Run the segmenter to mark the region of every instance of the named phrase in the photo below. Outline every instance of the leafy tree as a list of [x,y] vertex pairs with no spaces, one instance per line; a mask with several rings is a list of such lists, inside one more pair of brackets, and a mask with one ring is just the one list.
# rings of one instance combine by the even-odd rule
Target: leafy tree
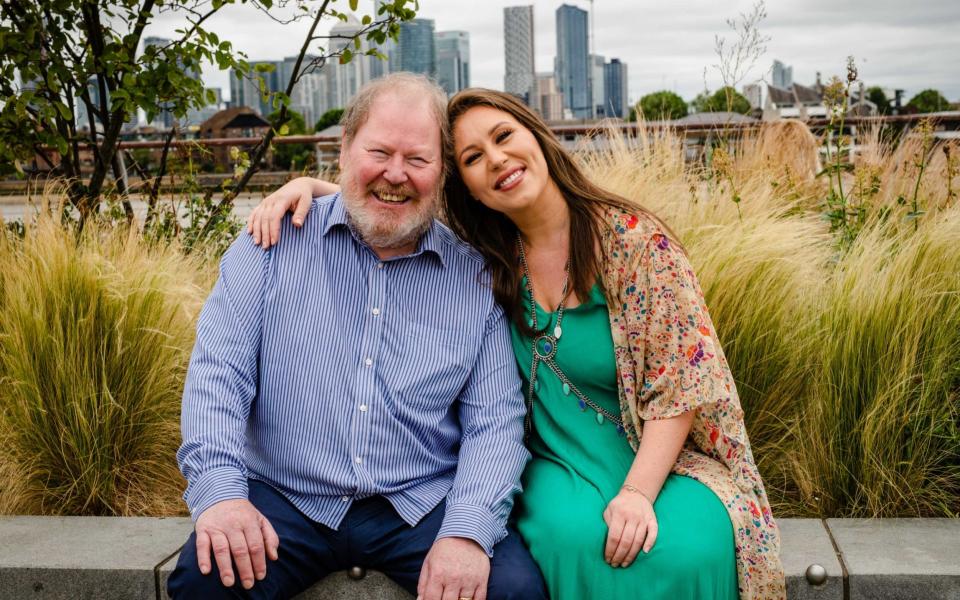
[[[275,166],[282,169],[293,171],[302,170],[313,157],[313,149],[311,144],[276,144],[273,153],[273,161]],[[298,112],[290,110],[288,114],[289,120],[281,129],[279,133],[280,137],[288,135],[303,135],[308,133],[303,116]],[[269,115],[268,120],[274,123],[279,117],[279,111],[275,111]]]
[[322,115],[315,125],[314,131],[318,133],[330,127],[339,123],[345,110],[341,108],[335,108],[327,111]]
[[709,106],[711,95],[706,89],[702,92],[698,93],[696,97],[689,103],[694,112],[710,112]]
[[881,88],[876,86],[866,89],[866,99],[874,103],[877,107],[878,113],[882,115],[889,114],[891,110],[891,105],[885,94]]
[[734,112],[742,114],[750,113],[751,107],[747,98],[728,85],[711,94],[707,91],[701,92],[691,103],[694,109],[698,112]]
[[687,104],[680,96],[671,91],[663,90],[643,96],[639,102],[639,106],[645,118],[657,120],[669,120],[682,118],[687,115]]
[[928,113],[949,110],[951,106],[949,102],[939,91],[932,89],[926,89],[915,95],[907,104],[907,108],[917,113]]
[[[189,108],[203,106],[214,99],[199,80],[186,74],[199,71],[202,60],[245,72],[247,64],[235,54],[230,43],[203,28],[202,23],[234,0],[216,1],[204,13],[195,0],[170,0],[165,3],[152,0],[59,0],[55,2],[0,2],[0,92],[6,100],[0,112],[0,159],[18,165],[35,157],[54,173],[67,178],[69,199],[79,211],[82,220],[95,211],[109,171],[121,182],[118,148],[122,126],[139,107],[144,109],[150,119],[164,109],[182,117]],[[143,32],[160,4],[169,10],[183,10],[189,23],[182,31],[182,36],[165,47],[152,46],[137,54]],[[89,143],[93,151],[93,172],[87,181],[81,179],[81,151]],[[132,211],[127,203],[127,217],[132,219]],[[86,114],[86,122],[77,120],[80,114]]]
[[[81,221],[98,212],[108,174],[112,171],[122,195],[122,168],[118,151],[122,127],[139,108],[145,111],[149,120],[164,110],[182,118],[190,108],[199,108],[215,100],[194,75],[206,62],[224,70],[234,69],[240,76],[256,78],[243,54],[204,26],[208,19],[239,4],[251,4],[271,17],[275,0],[64,0],[31,2],[3,0],[0,5],[0,162],[13,164],[17,169],[35,159],[68,182],[67,198],[79,212]],[[396,0],[381,5],[378,16],[364,15],[361,21],[364,27],[340,50],[333,52],[312,48],[308,59],[308,46],[323,37],[315,33],[321,18],[347,19],[346,15],[330,7],[332,0],[324,0],[318,8],[303,0],[289,0],[277,6],[291,5],[299,17],[314,19],[286,89],[274,95],[274,105],[280,109],[276,121],[254,151],[255,160],[224,197],[228,205],[254,174],[272,139],[289,118],[286,109],[291,92],[301,77],[333,57],[347,63],[357,54],[382,55],[376,47],[399,34],[399,22],[414,18],[416,1]],[[152,46],[139,51],[144,30],[161,10],[183,15],[187,24],[178,31],[179,37],[163,47]],[[88,178],[81,171],[81,155],[90,147],[94,167]],[[129,202],[124,202],[127,219],[132,220],[133,212]],[[365,51],[361,38],[377,44]],[[350,9],[356,11],[359,0],[349,0]],[[82,123],[77,119],[82,113],[88,117]]]

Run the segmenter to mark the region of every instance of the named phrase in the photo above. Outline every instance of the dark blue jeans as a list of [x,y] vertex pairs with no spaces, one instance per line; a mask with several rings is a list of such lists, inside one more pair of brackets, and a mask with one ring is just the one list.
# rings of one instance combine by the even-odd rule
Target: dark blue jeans
[[[200,573],[197,563],[195,533],[191,535],[181,552],[177,565],[168,582],[168,592],[172,598],[290,598],[331,573],[357,566],[379,570],[415,595],[421,567],[440,527],[444,514],[445,503],[441,503],[414,527],[410,527],[384,498],[376,497],[355,501],[337,531],[308,519],[274,488],[261,482],[249,480],[249,499],[274,527],[280,539],[279,560],[267,562],[267,576],[250,590],[244,590],[238,581],[231,589],[221,583],[215,560],[211,573],[205,576]],[[509,529],[509,535],[494,548],[488,587],[488,600],[528,600],[547,599],[541,574],[516,532]]]

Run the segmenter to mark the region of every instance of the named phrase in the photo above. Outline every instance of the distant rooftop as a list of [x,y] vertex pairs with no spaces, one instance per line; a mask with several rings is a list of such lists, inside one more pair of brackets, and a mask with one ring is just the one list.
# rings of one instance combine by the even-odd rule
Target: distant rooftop
[[759,122],[756,118],[734,112],[720,111],[722,112],[703,112],[695,113],[672,122],[678,125],[690,126],[705,125],[722,125],[732,123],[746,123]]

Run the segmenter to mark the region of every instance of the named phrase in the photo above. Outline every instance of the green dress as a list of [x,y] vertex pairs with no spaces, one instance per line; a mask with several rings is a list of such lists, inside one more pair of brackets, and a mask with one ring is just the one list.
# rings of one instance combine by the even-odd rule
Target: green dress
[[[577,398],[543,362],[538,366],[536,398],[532,408],[532,429],[529,442],[532,458],[523,475],[523,493],[517,498],[516,525],[540,567],[552,600],[576,600],[592,598],[734,599],[738,597],[733,530],[725,507],[710,489],[689,477],[669,475],[654,505],[660,533],[650,554],[640,553],[628,568],[612,568],[602,558],[608,529],[601,514],[620,489],[636,454],[613,422],[597,423],[597,413],[587,407],[582,411]],[[613,414],[619,414],[616,368],[606,304],[599,286],[595,285],[587,302],[565,311],[555,360],[567,377],[590,399]],[[532,340],[512,327],[512,343],[524,381],[525,395],[532,361]],[[547,313],[537,306],[537,325],[552,331],[556,323],[556,313]]]

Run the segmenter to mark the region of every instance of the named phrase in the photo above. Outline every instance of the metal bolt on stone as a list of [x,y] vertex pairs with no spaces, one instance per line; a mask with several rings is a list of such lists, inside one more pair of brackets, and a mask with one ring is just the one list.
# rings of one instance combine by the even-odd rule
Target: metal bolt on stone
[[363,567],[355,566],[350,568],[348,572],[349,577],[354,580],[359,580],[363,579],[366,575],[366,571]]
[[822,565],[814,563],[808,566],[805,573],[805,577],[809,584],[814,585],[823,585],[827,580],[827,571]]

